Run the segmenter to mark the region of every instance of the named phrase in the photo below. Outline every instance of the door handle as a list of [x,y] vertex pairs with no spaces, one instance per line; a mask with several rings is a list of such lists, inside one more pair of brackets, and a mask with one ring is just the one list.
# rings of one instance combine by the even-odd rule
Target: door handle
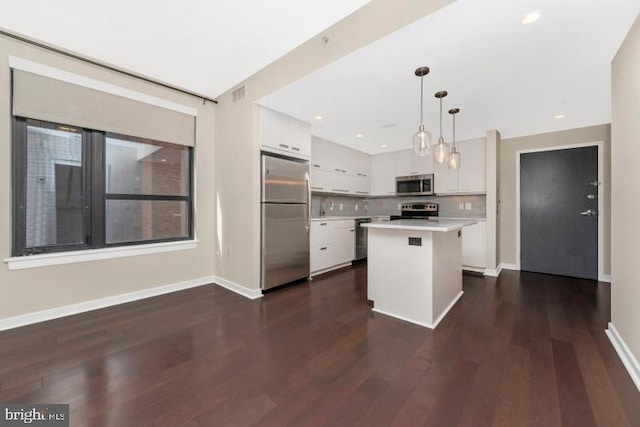
[[594,216],[598,215],[597,211],[589,209],[588,210],[581,212],[580,211],[580,215],[585,216]]

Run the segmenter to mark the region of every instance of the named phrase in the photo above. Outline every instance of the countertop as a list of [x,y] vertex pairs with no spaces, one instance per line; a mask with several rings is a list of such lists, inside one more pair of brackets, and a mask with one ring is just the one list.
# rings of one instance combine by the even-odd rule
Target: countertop
[[440,216],[435,219],[448,220],[456,220],[475,221],[486,221],[486,217],[452,217]]
[[476,220],[470,220],[466,219],[462,220],[444,219],[433,220],[415,219],[405,219],[386,222],[379,222],[362,224],[363,227],[371,228],[390,229],[413,230],[447,232],[461,229],[461,228],[475,224]]
[[[380,218],[387,219],[391,216],[387,215],[360,215],[358,216],[333,216],[317,217],[311,218],[311,221],[322,221],[341,220],[345,220],[365,218]],[[434,217],[434,220],[458,220],[467,221],[486,221],[486,218],[480,217],[439,217]]]
[[343,220],[352,220],[364,218],[387,218],[388,220],[389,216],[387,215],[359,215],[357,216],[331,216],[319,217],[311,218],[311,221],[322,221]]

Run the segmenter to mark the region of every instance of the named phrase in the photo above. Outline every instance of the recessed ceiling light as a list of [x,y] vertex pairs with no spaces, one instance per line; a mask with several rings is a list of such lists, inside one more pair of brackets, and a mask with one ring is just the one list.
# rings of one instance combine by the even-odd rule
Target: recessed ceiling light
[[554,119],[560,119],[565,118],[565,115],[563,114],[558,114],[554,116]]
[[361,138],[363,137],[363,134],[356,134],[356,137]]
[[535,11],[526,15],[521,21],[523,25],[528,25],[533,23],[537,21],[541,16],[541,12],[539,11]]
[[315,120],[319,120],[318,121],[323,119],[323,116],[319,115],[316,115],[315,118]]
[[386,148],[387,146],[387,144],[382,144],[381,146],[382,148]]

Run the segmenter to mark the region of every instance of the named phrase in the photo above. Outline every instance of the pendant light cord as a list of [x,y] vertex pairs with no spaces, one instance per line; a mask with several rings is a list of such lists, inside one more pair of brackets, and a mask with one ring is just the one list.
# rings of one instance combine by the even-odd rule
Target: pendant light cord
[[453,114],[453,147],[455,150],[455,141],[456,143],[455,132],[456,127],[455,124],[455,120],[456,114]]
[[421,76],[421,88],[420,107],[420,112],[421,126],[423,126],[423,77],[425,76]]
[[440,139],[442,139],[442,96],[440,99]]

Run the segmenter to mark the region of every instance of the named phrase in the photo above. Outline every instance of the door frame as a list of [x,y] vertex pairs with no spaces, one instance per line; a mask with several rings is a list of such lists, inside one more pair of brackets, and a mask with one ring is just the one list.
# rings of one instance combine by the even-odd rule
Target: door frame
[[604,203],[605,189],[604,166],[604,141],[597,141],[591,142],[553,146],[520,150],[516,151],[516,231],[515,235],[516,241],[516,266],[519,271],[521,268],[521,223],[520,216],[521,212],[520,205],[520,165],[521,155],[528,153],[552,151],[575,148],[580,148],[596,146],[598,150],[598,180],[601,184],[597,187],[598,207],[598,246],[597,250],[598,254],[598,281],[610,282],[610,276],[604,274],[604,227],[606,216]]

